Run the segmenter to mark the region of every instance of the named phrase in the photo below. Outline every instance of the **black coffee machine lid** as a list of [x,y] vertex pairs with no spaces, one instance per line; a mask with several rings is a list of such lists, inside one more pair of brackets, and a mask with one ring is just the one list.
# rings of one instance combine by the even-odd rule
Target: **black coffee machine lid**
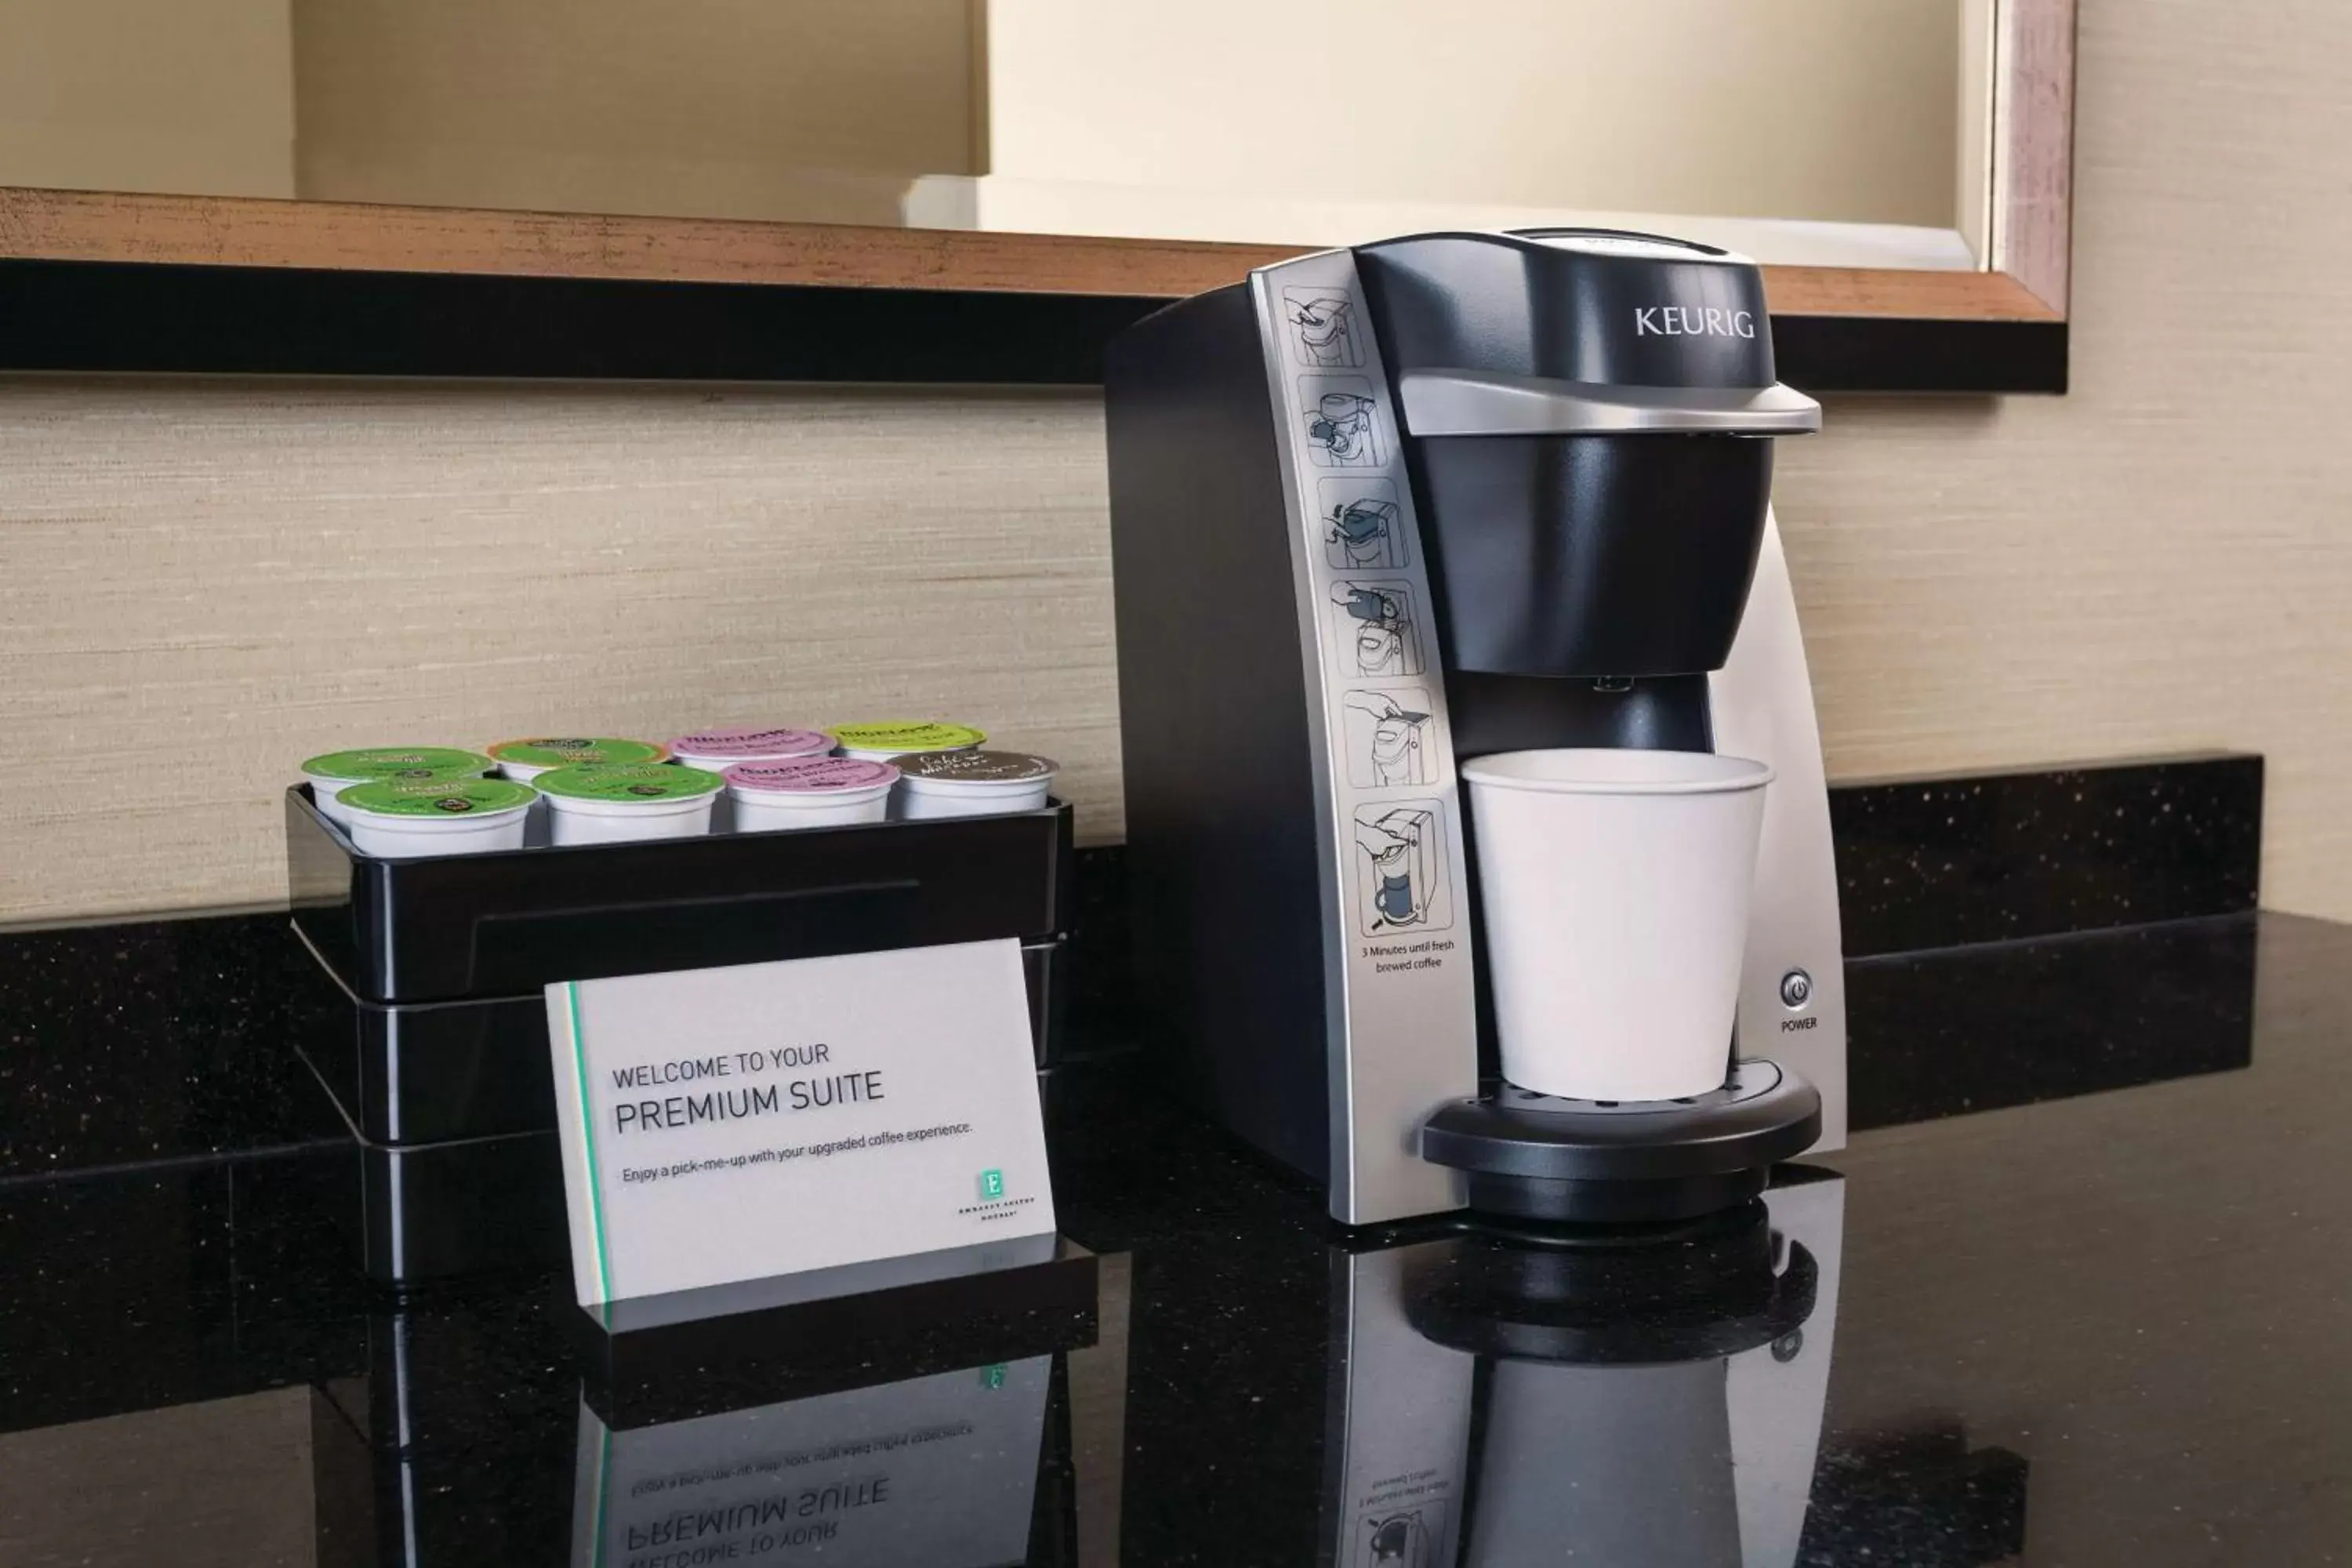
[[1714,433],[1763,436],[1801,434],[1820,428],[1819,404],[1777,381],[1761,268],[1744,256],[1696,242],[1612,230],[1545,229],[1501,233],[1433,233],[1376,242],[1354,251],[1373,321],[1398,389],[1404,423],[1412,435]]

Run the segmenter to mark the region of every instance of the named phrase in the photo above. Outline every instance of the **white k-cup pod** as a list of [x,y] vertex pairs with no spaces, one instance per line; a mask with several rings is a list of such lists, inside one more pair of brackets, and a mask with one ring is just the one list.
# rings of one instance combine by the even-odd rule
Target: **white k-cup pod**
[[468,751],[444,747],[379,747],[340,752],[310,758],[300,769],[311,786],[314,804],[327,819],[347,826],[349,817],[339,798],[341,793],[358,784],[378,782],[442,782],[486,775],[495,768],[492,759]]
[[583,764],[551,769],[534,780],[550,810],[551,840],[559,846],[689,837],[706,835],[722,782],[719,775],[699,770],[653,763]]
[[900,769],[886,763],[844,757],[803,759],[739,764],[724,773],[737,832],[799,829],[885,821],[892,790],[900,779]]
[[1465,763],[1484,912],[1482,931],[1492,984],[1503,1077],[1535,1092],[1586,1100],[1662,1100],[1718,1089],[1726,1076],[1744,957],[1749,905],[1770,768],[1760,762],[1708,753],[1636,750],[1560,750],[1500,753]]
[[889,762],[904,755],[935,752],[975,750],[985,742],[986,732],[969,726],[929,721],[892,721],[829,727],[845,756],[858,760]]
[[672,759],[684,765],[722,773],[729,768],[745,763],[782,761],[830,755],[835,744],[835,737],[820,731],[788,728],[746,728],[716,729],[677,737],[668,743]]
[[388,780],[351,785],[338,795],[346,833],[362,854],[380,858],[405,858],[462,855],[522,848],[530,814],[538,794],[530,786],[496,778],[465,777],[443,780]]
[[1004,814],[1045,806],[1058,764],[1050,760],[1028,754],[982,750],[923,753],[898,758],[898,765],[903,776],[897,803],[898,817],[905,820]]

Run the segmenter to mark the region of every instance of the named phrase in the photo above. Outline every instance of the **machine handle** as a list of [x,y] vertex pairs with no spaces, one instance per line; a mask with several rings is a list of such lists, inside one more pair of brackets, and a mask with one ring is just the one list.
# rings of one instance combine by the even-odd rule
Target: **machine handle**
[[1781,383],[1764,388],[1664,387],[1584,383],[1488,372],[1414,370],[1399,377],[1401,409],[1408,433],[1417,437],[1457,436],[1622,434],[1727,434],[1766,437],[1815,433],[1822,422],[1820,404]]

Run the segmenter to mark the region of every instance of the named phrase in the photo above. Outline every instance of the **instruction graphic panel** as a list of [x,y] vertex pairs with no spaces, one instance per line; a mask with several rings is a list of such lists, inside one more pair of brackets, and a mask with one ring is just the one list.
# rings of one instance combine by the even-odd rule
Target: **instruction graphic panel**
[[[1357,1224],[1458,1205],[1453,1174],[1402,1153],[1431,1105],[1476,1091],[1475,994],[1464,846],[1440,644],[1399,418],[1372,313],[1352,253],[1337,249],[1257,269],[1251,283],[1292,528],[1300,630],[1311,644],[1311,702],[1321,763],[1318,768],[1326,941],[1337,944],[1349,1061],[1339,1113],[1357,1130],[1333,1184],[1335,1214]],[[1457,1524],[1413,1518],[1424,1500],[1398,1496],[1394,1507],[1335,1544],[1339,1562],[1416,1563]]]
[[1430,733],[1433,710],[1426,689],[1417,684],[1392,688],[1349,689],[1341,698],[1348,783],[1360,789],[1381,789],[1397,786],[1426,786],[1437,782],[1433,742]]
[[1339,571],[1402,570],[1412,564],[1402,508],[1394,483],[1385,479],[1332,478],[1320,480],[1318,485],[1327,562]]
[[1379,416],[1379,401],[1371,382],[1360,376],[1303,376],[1298,379],[1301,415],[1310,462],[1321,468],[1380,468],[1389,461],[1387,441]]
[[1400,581],[1344,578],[1333,583],[1328,592],[1338,670],[1348,677],[1416,676],[1424,672],[1421,626],[1412,585]]
[[1444,805],[1437,801],[1424,799],[1359,805],[1353,815],[1358,884],[1357,910],[1360,932],[1369,938],[1412,931],[1450,929],[1453,920]]
[[1294,362],[1303,366],[1360,367],[1364,360],[1352,300],[1345,291],[1307,286],[1287,287],[1282,290],[1282,309]]
[[1359,1523],[1359,1548],[1349,1568],[1444,1568],[1439,1558],[1439,1542],[1444,1539],[1445,1500],[1433,1500],[1412,1506],[1380,1510],[1364,1514]]

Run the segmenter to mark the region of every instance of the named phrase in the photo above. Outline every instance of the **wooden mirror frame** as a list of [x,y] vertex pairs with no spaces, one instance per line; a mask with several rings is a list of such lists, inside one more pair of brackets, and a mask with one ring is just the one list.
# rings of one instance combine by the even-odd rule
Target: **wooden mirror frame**
[[[1161,302],[1233,282],[1254,268],[1317,247],[809,224],[638,217],[0,187],[0,370],[194,370],[456,374],[593,374],[836,380],[1093,382],[1102,338]],[[1991,112],[1984,269],[1965,271],[1769,266],[1764,268],[1785,380],[1818,390],[2063,391],[2064,387],[2075,0],[1991,0]],[[772,333],[772,353],[692,352],[700,334]],[[940,353],[940,335],[969,353]]]

